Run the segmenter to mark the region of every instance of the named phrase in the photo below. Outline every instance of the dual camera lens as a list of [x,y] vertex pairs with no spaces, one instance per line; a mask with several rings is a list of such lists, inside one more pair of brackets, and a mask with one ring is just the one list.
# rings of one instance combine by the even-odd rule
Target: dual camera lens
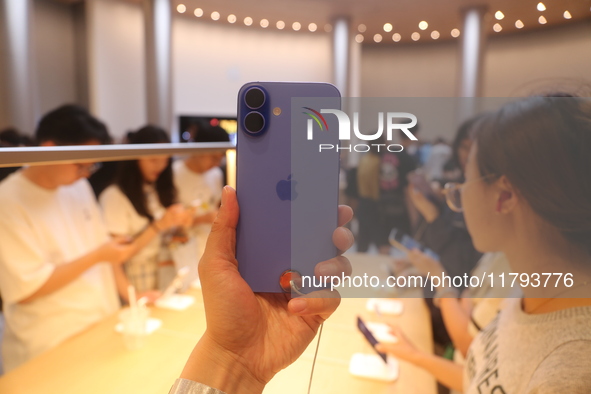
[[248,112],[244,119],[244,127],[249,133],[254,134],[261,132],[264,128],[265,124],[265,119],[262,113],[258,111],[264,106],[266,99],[265,93],[261,88],[253,87],[248,90],[244,96],[244,101],[247,107],[252,111]]

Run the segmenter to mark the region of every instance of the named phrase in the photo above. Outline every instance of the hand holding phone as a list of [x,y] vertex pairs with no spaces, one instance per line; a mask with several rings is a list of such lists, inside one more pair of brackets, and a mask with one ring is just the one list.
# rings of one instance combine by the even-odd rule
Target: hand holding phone
[[332,242],[332,234],[337,225],[339,162],[338,150],[319,150],[319,144],[338,146],[338,123],[335,116],[321,116],[322,109],[340,107],[340,94],[333,85],[321,83],[252,82],[243,86],[238,95],[237,166],[237,195],[240,206],[240,216],[238,224],[236,253],[240,274],[255,292],[283,293],[291,290],[280,284],[291,283],[281,279],[291,275],[313,277],[315,264],[335,257],[337,252]]

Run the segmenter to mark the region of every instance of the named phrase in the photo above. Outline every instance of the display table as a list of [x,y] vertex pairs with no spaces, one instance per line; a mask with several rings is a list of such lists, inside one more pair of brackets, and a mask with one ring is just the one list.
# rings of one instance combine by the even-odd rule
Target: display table
[[[150,316],[162,319],[162,327],[146,338],[145,346],[139,350],[131,351],[124,347],[122,336],[114,331],[117,320],[116,314],[110,317],[5,375],[0,378],[0,394],[44,394],[48,393],[71,394],[115,394],[119,393],[166,394],[181,371],[190,353],[206,327],[202,298],[199,290],[191,290],[187,293],[196,297],[196,302],[185,311],[175,311],[152,308]],[[334,394],[357,393],[415,393],[428,394],[437,392],[434,379],[424,371],[401,361],[399,379],[393,383],[385,383],[353,377],[348,373],[348,365],[351,355],[356,352],[373,352],[355,326],[358,314],[368,321],[376,320],[377,316],[365,310],[366,299],[343,299],[340,307],[325,324],[312,384],[312,393]],[[267,386],[265,393],[283,393],[306,394],[316,343],[315,339],[295,363],[279,373]],[[431,329],[427,310],[422,299],[404,299],[404,314],[390,319],[402,328],[417,346],[427,351],[432,351]],[[363,255],[351,255],[353,265]],[[384,257],[372,256],[377,261]]]

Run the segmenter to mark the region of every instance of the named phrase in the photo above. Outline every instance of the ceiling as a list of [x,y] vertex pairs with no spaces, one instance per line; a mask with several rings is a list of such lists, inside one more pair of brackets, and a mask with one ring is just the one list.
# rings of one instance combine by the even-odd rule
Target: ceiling
[[[381,44],[414,43],[412,36],[414,32],[420,34],[417,43],[433,42],[435,36],[439,40],[453,40],[452,29],[462,29],[462,10],[476,5],[486,9],[485,30],[492,36],[529,31],[585,21],[591,22],[591,0],[542,0],[545,10],[538,10],[539,0],[324,0],[171,0],[177,17],[191,18],[200,22],[222,24],[238,29],[263,29],[260,24],[262,19],[268,20],[269,24],[266,30],[278,31],[276,25],[279,20],[285,23],[284,31],[294,31],[293,24],[297,21],[301,26],[299,32],[303,34],[324,34],[326,30],[330,30],[333,19],[337,16],[348,16],[351,20],[354,35],[359,42],[376,43],[376,34],[381,35]],[[244,22],[245,17],[252,17],[252,26],[246,26]],[[219,20],[213,21],[210,14],[215,11],[219,13]],[[428,26],[423,31],[418,27],[421,21],[427,22]],[[236,16],[236,22],[232,24],[227,21],[230,14]],[[195,11],[199,7],[203,12],[202,17],[195,17]],[[495,18],[496,11],[501,11],[504,16],[501,20]],[[309,31],[310,22],[318,27],[314,33]],[[385,31],[383,26],[388,23],[393,26],[390,32]],[[565,18],[565,10],[570,14],[570,19]],[[70,3],[78,0],[59,0]],[[395,33],[399,35],[395,37],[398,41],[392,40]],[[137,3],[142,0],[126,0]]]

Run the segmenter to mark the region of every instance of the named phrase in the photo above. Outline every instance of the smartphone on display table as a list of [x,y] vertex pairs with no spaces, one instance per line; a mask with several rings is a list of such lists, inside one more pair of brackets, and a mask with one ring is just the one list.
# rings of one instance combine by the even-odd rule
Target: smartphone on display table
[[431,249],[427,248],[413,238],[401,232],[397,229],[393,229],[390,233],[389,238],[389,243],[394,247],[404,253],[408,253],[411,249],[417,249],[429,256],[439,261],[439,256],[434,252]]
[[[322,113],[323,109],[340,109],[340,93],[333,85],[321,83],[254,82],[243,85],[238,95],[237,160],[237,195],[240,211],[237,233],[236,253],[240,274],[255,292],[281,293],[287,290],[279,283],[285,273],[294,271],[303,276],[313,276],[315,264],[335,257],[337,252],[332,241],[332,234],[337,227],[339,160],[338,122],[336,116]],[[332,146],[336,149],[318,149],[321,145],[325,147]]]
[[387,355],[384,353],[378,352],[375,348],[375,346],[379,343],[360,317],[358,317],[357,320],[357,325],[359,330],[364,336],[369,343],[379,356],[383,359],[386,364],[387,362]]

